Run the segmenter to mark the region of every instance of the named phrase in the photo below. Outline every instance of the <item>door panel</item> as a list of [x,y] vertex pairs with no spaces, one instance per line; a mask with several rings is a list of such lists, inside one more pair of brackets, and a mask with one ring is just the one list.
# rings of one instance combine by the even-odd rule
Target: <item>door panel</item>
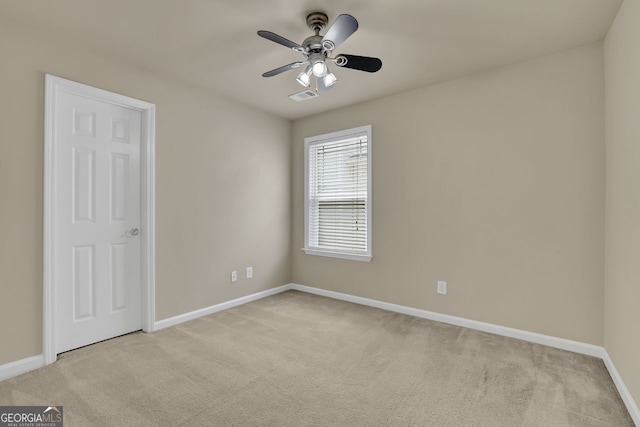
[[125,154],[116,154],[112,153],[110,169],[111,181],[110,202],[111,222],[120,222],[127,221],[127,191],[129,184],[129,157]]
[[73,210],[74,215],[73,220],[74,223],[88,222],[94,222],[95,200],[95,151],[86,149],[72,148],[73,158],[72,181],[72,188],[73,192],[72,196]]
[[72,261],[73,275],[73,290],[74,308],[73,319],[76,321],[95,317],[95,308],[96,304],[95,295],[95,246],[91,245],[89,246],[79,246],[73,247],[73,257]]
[[126,273],[127,243],[116,243],[111,245],[111,255],[110,259],[111,275],[110,274],[111,284],[110,290],[111,296],[111,311],[124,310],[127,306],[126,299],[127,282]]
[[54,260],[56,319],[56,353],[61,352],[141,329],[141,253],[140,234],[129,233],[131,229],[140,227],[140,159],[141,113],[136,110],[83,96],[62,92],[56,99],[55,146],[56,168],[59,172],[56,183],[55,222],[56,244]]

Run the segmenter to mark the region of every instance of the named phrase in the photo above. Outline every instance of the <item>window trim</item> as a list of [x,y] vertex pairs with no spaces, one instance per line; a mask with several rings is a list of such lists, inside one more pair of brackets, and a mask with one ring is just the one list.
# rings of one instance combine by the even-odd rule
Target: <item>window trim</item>
[[[370,262],[373,256],[372,245],[372,156],[372,125],[366,125],[358,127],[330,133],[308,137],[304,139],[304,247],[302,250],[308,255],[313,255],[367,262]],[[309,147],[316,143],[342,139],[358,133],[366,133],[367,137],[367,198],[366,202],[367,222],[367,252],[356,252],[333,250],[327,250],[309,247],[309,160]]]

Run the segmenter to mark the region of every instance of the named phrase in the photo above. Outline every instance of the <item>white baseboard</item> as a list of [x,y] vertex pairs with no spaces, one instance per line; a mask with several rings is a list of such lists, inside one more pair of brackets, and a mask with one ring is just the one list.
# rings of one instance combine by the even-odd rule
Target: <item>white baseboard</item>
[[155,322],[154,327],[154,331],[156,331],[204,316],[238,306],[260,299],[283,292],[292,288],[291,283],[246,296],[193,311]]
[[463,318],[385,302],[306,286],[293,283],[292,289],[372,307],[436,321],[518,339],[591,356],[602,358],[603,347],[536,333]]
[[634,400],[616,368],[606,349],[603,348],[603,356],[602,358],[622,399],[626,405],[627,409],[636,425],[640,427],[640,409]]
[[[204,308],[166,319],[154,322],[154,331],[156,331],[203,316],[231,308],[286,291],[292,289],[292,284],[289,284],[270,289],[243,297]],[[45,359],[43,354],[5,364],[0,366],[0,381],[2,381],[16,376],[45,366]]]
[[44,355],[43,354],[34,356],[6,364],[0,366],[0,381],[2,381],[28,372],[42,367],[44,366]]
[[[522,330],[492,324],[390,303],[307,286],[291,283],[236,299],[155,322],[154,326],[156,331],[207,315],[231,308],[286,291],[291,289],[349,302],[436,321],[486,332],[518,339],[591,356],[601,358],[609,372],[634,422],[640,427],[640,410],[623,381],[609,355],[603,347]],[[44,355],[38,355],[0,366],[0,381],[40,368],[44,366]]]
[[623,401],[636,425],[640,427],[640,412],[638,407],[615,367],[604,347],[527,331],[477,321],[428,311],[356,296],[341,293],[297,284],[290,284],[291,289],[381,309],[436,321],[527,341],[602,359],[614,382]]
[[291,289],[381,309],[467,328],[509,337],[604,359],[605,351],[603,347],[585,343],[502,326],[434,312],[351,295],[293,283],[292,283],[207,307],[155,322],[154,326],[156,331],[188,321],[283,292]]

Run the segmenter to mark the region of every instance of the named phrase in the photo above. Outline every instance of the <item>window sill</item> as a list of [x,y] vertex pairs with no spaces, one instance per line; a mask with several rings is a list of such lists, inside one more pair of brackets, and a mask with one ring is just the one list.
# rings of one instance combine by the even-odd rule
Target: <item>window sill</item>
[[303,248],[302,250],[308,255],[322,256],[343,259],[365,262],[370,262],[372,258],[372,255],[365,255],[349,253],[345,253],[313,249]]

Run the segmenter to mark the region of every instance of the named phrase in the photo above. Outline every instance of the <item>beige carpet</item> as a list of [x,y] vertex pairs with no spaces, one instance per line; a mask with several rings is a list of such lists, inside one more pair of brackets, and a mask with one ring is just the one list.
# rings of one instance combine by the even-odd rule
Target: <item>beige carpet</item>
[[601,360],[538,345],[294,291],[290,291],[151,334],[136,333],[66,353],[53,365],[0,383],[0,405],[64,405],[65,426],[479,426],[634,426]]

